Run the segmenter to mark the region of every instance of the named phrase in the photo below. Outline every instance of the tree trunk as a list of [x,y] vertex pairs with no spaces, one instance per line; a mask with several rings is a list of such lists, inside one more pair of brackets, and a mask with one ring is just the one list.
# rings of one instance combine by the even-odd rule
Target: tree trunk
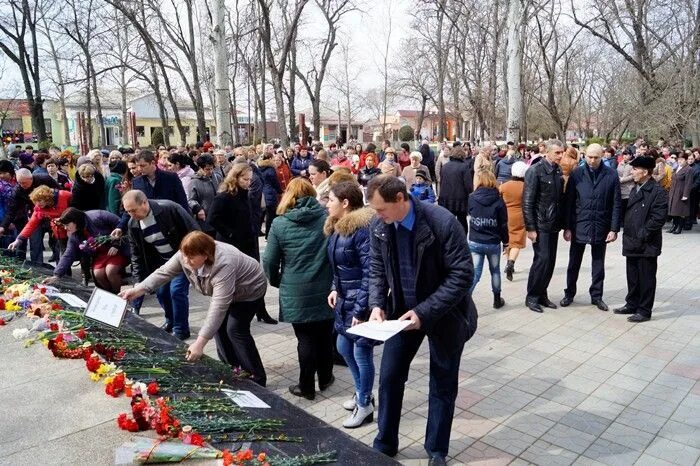
[[507,24],[508,24],[507,63],[508,101],[507,122],[507,140],[512,141],[517,144],[521,139],[522,106],[523,102],[521,65],[522,61],[522,51],[520,35],[523,18],[523,8],[521,0],[510,0]]
[[215,82],[216,90],[217,128],[216,128],[218,144],[222,147],[231,145],[233,140],[232,135],[230,112],[231,105],[229,87],[227,75],[228,73],[228,52],[226,43],[225,18],[226,11],[224,0],[216,0],[215,9],[216,26],[213,31],[213,39],[215,50]]

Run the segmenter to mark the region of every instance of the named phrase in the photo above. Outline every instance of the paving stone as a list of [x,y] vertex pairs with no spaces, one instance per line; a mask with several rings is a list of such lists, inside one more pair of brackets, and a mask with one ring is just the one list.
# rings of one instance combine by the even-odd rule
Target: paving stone
[[610,385],[605,383],[592,393],[593,395],[619,404],[628,405],[639,395],[639,392],[628,390]]
[[696,448],[700,448],[700,427],[695,426],[672,420],[668,420],[658,433],[659,436],[682,444],[691,446]]
[[541,397],[538,397],[525,407],[524,410],[538,415],[552,421],[557,422],[572,409],[570,407]]
[[540,438],[543,440],[571,451],[581,454],[595,441],[597,437],[559,423],[557,423],[546,433]]
[[588,362],[586,362],[573,371],[570,375],[580,376],[601,383],[605,382],[608,378],[612,376],[615,372],[608,370],[599,368],[593,365]]
[[700,449],[696,448],[664,438],[658,437],[649,445],[645,451],[646,454],[672,463],[676,465],[684,466],[686,465],[690,466],[694,465],[700,456]]
[[520,457],[537,465],[546,466],[567,466],[573,463],[576,459],[578,454],[547,442],[542,440],[538,440],[524,452]]
[[628,363],[621,367],[617,374],[620,374],[630,376],[640,380],[643,380],[649,382],[653,381],[657,377],[661,371],[661,369],[652,367],[646,367],[639,364]]
[[624,466],[633,464],[642,453],[642,451],[636,450],[623,445],[618,444],[602,438],[598,438],[583,454],[585,457],[590,458],[604,464],[614,466]]
[[672,420],[685,423],[696,427],[700,427],[700,396],[691,394],[689,394],[680,404],[677,409],[671,417]]
[[566,387],[560,384],[556,384],[541,395],[544,398],[554,401],[572,408],[577,406],[588,397],[588,394],[577,391]]
[[548,380],[544,380],[537,377],[534,377],[527,373],[525,373],[508,383],[509,386],[530,394],[538,396],[540,395],[552,386],[554,382]]
[[671,417],[680,403],[679,401],[664,400],[662,399],[641,394],[629,405],[629,407],[654,414],[664,417]]
[[631,449],[641,451],[646,448],[654,437],[654,435],[625,425],[614,421],[600,437],[611,441],[615,443],[623,445]]
[[643,390],[650,382],[642,380],[624,374],[616,373],[608,379],[605,383],[616,387],[639,393],[643,391]]
[[539,437],[546,433],[556,422],[527,411],[520,411],[509,418],[502,424],[524,433],[538,437]]
[[625,406],[594,396],[590,396],[576,407],[577,409],[592,413],[596,415],[612,421],[616,419],[625,408]]
[[455,456],[455,460],[464,464],[484,466],[506,466],[515,458],[508,453],[493,447],[483,442],[478,441],[475,442],[461,453]]
[[645,453],[640,456],[634,466],[675,466],[673,463],[659,459],[648,454]]
[[561,418],[560,423],[597,437],[601,435],[608,427],[612,422],[612,421],[601,416],[579,409],[574,409]]
[[536,439],[536,437],[502,425],[495,428],[479,440],[483,442],[508,453],[517,456],[528,448]]
[[627,407],[619,416],[615,421],[652,434],[657,434],[666,422],[667,418],[629,407]]
[[675,389],[683,390],[688,391],[693,387],[696,382],[695,379],[685,377],[675,374],[664,371],[662,371],[654,380],[655,383],[669,387]]
[[589,379],[583,376],[569,374],[561,380],[560,384],[567,388],[569,388],[589,395],[595,391],[601,384],[601,382]]

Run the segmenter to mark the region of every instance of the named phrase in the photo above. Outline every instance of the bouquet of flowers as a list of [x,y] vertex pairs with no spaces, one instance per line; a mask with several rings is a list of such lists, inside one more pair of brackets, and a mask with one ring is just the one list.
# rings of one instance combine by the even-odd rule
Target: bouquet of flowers
[[87,239],[80,243],[79,248],[82,252],[87,254],[94,255],[100,247],[107,245],[112,246],[115,240],[108,235],[100,235],[96,237],[88,237]]
[[132,464],[175,463],[190,459],[213,459],[222,458],[222,452],[214,448],[204,445],[201,446],[183,443],[181,440],[163,440],[141,437],[137,437],[131,442],[123,445],[117,449],[116,456],[116,464]]

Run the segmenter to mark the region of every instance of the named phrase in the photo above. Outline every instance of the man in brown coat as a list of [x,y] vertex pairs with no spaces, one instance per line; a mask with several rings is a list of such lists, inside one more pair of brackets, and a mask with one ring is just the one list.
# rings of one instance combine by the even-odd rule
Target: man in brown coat
[[680,153],[678,156],[678,166],[673,175],[671,186],[669,194],[668,215],[672,217],[672,228],[668,230],[669,233],[678,234],[682,232],[685,217],[690,216],[690,204],[689,200],[693,184],[693,173],[688,163],[686,154]]

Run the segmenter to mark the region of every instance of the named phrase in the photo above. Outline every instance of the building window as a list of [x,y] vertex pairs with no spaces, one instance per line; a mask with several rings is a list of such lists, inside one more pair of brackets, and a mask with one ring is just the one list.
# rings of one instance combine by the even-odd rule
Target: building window
[[137,137],[144,137],[145,135],[145,127],[143,126],[136,126],[136,129]]

